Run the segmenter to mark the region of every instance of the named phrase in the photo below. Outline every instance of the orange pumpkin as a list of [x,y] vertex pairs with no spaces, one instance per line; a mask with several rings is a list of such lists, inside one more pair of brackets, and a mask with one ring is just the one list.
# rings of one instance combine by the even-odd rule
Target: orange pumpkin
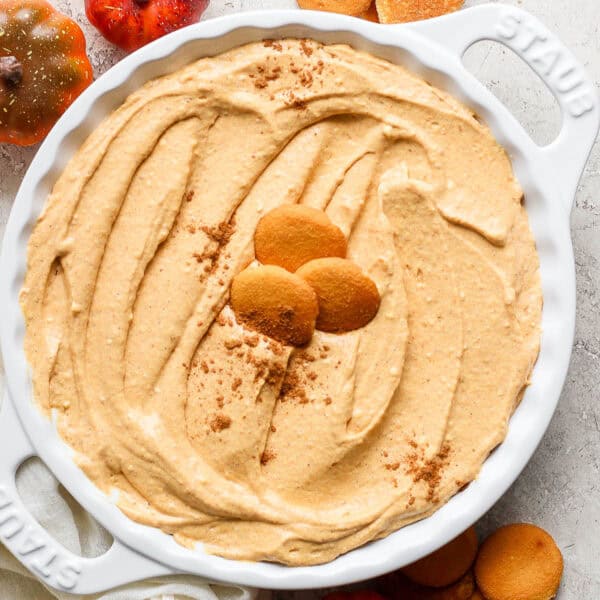
[[0,141],[24,146],[33,144],[43,139],[54,124],[73,101],[92,81],[92,68],[86,53],[85,39],[79,26],[69,18],[58,12],[46,0],[0,0]]
[[85,0],[86,13],[91,23],[98,28],[105,38],[127,51],[132,51],[166,34],[193,23],[197,22],[208,4],[208,0]]

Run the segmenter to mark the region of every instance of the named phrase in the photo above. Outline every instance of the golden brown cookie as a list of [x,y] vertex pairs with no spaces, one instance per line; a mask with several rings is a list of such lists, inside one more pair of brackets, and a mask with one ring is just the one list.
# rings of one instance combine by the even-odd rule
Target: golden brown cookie
[[305,263],[316,258],[327,257],[345,257],[347,245],[345,236],[339,228],[333,224],[323,211],[303,205],[285,205],[274,209],[261,218],[257,226],[254,237],[256,258],[263,264],[274,264],[293,272]]
[[359,16],[362,18],[379,24],[379,19],[376,7],[375,0],[373,0],[368,10],[364,13]]
[[371,0],[298,0],[298,4],[302,9],[318,10],[339,13],[351,16],[359,16],[363,14],[368,10]]
[[441,588],[422,588],[428,590],[421,593],[419,600],[472,600],[475,587],[473,575],[471,572],[467,572],[460,580],[447,587]]
[[411,581],[399,572],[386,576],[383,580],[380,586],[382,592],[386,597],[393,598],[400,600],[473,600],[475,590],[474,579],[471,572],[466,573],[460,580],[449,586],[441,588],[436,588],[421,586]]
[[475,574],[478,587],[487,600],[549,600],[555,597],[559,587],[563,569],[563,559],[560,551],[553,539],[546,531],[532,524],[520,523],[502,527],[488,537],[482,545],[475,564]]
[[313,334],[318,311],[318,304],[316,295],[312,288],[300,277],[287,271],[281,267],[268,265],[248,268],[237,275],[233,280],[231,287],[231,305],[239,321],[267,336],[284,343],[299,346],[309,342]]
[[486,600],[478,589],[475,589],[470,599],[471,600]]
[[322,331],[333,332],[342,332],[354,330],[364,326],[371,321],[378,311],[380,301],[380,297],[375,283],[363,273],[359,267],[351,261],[341,258],[321,258],[309,262],[302,266],[296,273],[310,284],[317,294],[319,306],[319,314],[316,327]]
[[397,23],[421,20],[439,16],[444,14],[458,10],[463,4],[464,0],[376,0],[376,6],[379,19],[381,23]]
[[442,587],[447,586],[459,580],[471,567],[476,557],[478,545],[477,535],[475,529],[471,527],[446,545],[429,555],[404,568],[402,572],[412,580],[422,585],[432,587]]

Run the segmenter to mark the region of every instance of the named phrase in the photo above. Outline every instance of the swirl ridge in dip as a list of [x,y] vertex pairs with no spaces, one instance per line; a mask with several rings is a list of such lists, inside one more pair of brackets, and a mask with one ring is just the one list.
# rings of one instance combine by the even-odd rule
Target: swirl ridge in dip
[[[252,44],[196,63],[142,87],[96,129],[59,178],[30,239],[27,274],[21,300],[27,326],[25,347],[32,369],[36,401],[53,417],[82,469],[103,492],[118,494],[118,506],[134,520],[164,529],[187,547],[201,541],[207,551],[227,557],[304,565],[320,563],[432,513],[476,475],[488,454],[505,436],[508,419],[520,398],[539,350],[541,297],[537,255],[510,161],[488,130],[461,103],[400,67],[344,46],[322,46],[304,39]],[[260,216],[288,202],[322,209],[348,240],[347,256],[375,283],[382,300],[375,318],[362,328],[341,334],[316,331],[307,347],[297,349],[259,334],[238,322],[228,303],[231,280],[254,260],[253,237]]]

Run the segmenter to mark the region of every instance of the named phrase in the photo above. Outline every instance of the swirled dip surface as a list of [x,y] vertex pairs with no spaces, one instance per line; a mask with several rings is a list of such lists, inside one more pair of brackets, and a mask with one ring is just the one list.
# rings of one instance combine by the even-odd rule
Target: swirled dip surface
[[[208,552],[239,559],[264,559],[297,565],[320,563],[432,513],[476,475],[487,455],[505,436],[507,422],[522,393],[538,351],[541,298],[537,256],[518,186],[503,148],[465,106],[400,67],[344,46],[321,46],[311,41],[287,40],[249,45],[196,63],[141,88],[95,130],[61,175],[31,236],[22,305],[27,324],[26,349],[32,369],[37,403],[53,417],[82,469],[106,494],[118,494],[118,505],[131,519],[161,528],[187,546],[201,541]],[[282,203],[302,203],[323,209],[348,238],[348,256],[376,283],[382,300],[377,316],[364,328],[340,335],[316,331],[309,347],[298,349],[275,342],[240,325],[227,303],[231,279],[254,259],[253,236],[259,217]]]

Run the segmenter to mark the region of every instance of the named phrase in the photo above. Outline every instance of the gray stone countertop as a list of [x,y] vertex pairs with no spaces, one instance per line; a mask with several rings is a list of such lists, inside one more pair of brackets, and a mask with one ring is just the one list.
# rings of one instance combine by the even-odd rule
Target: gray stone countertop
[[[572,361],[558,409],[547,433],[532,460],[514,485],[478,525],[481,535],[506,522],[529,521],[544,527],[556,538],[565,558],[565,574],[559,598],[563,600],[600,600],[600,207],[600,144],[597,144],[581,181],[572,215],[572,233],[576,260],[578,313]],[[466,58],[468,67],[506,103],[537,141],[551,141],[559,126],[559,114],[543,85],[508,51],[490,43],[470,50]],[[507,0],[506,4],[517,5],[535,14],[569,46],[590,72],[596,84],[600,89],[600,3],[596,0],[582,0],[566,3],[555,0]],[[21,180],[36,151],[36,146],[24,149],[0,144],[0,238]],[[83,0],[50,0],[64,12],[75,18],[85,31],[95,72],[98,76],[120,59],[124,55],[102,39],[86,20],[83,9]],[[241,10],[297,6],[293,0],[213,0],[203,19]],[[316,593],[275,593],[280,598],[314,598]],[[477,0],[467,0],[466,6],[483,3]],[[0,387],[3,378],[0,364]]]

